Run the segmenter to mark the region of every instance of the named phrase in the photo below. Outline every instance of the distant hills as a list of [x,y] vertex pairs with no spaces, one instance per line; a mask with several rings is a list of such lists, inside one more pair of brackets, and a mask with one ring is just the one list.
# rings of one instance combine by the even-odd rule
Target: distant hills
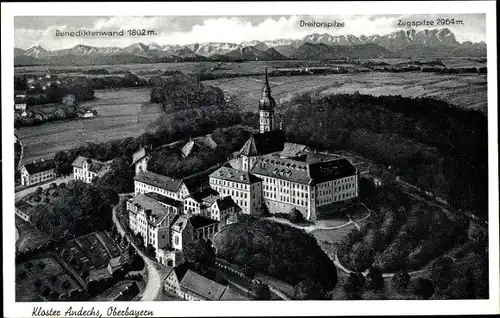
[[448,28],[435,29],[396,31],[386,35],[356,36],[352,35],[310,34],[301,39],[281,39],[266,41],[255,40],[240,43],[216,42],[198,43],[186,45],[161,45],[157,43],[144,44],[136,43],[123,48],[117,47],[96,47],[84,45],[78,45],[72,48],[50,51],[39,45],[24,50],[15,47],[15,65],[89,65],[112,64],[148,63],[183,61],[245,61],[249,60],[322,59],[408,58],[486,57],[486,43],[482,42],[475,43],[469,42],[459,43],[452,32]]

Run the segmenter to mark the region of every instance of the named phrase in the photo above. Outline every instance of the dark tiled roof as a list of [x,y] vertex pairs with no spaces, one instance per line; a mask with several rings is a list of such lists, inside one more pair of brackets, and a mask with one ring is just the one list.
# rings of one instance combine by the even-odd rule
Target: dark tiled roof
[[262,156],[252,169],[251,172],[260,175],[267,176],[303,184],[310,184],[319,183],[342,178],[355,174],[356,170],[352,164],[345,158],[337,155],[332,155],[309,153],[299,160],[286,158],[281,158],[278,153]]
[[24,165],[29,174],[35,174],[44,171],[50,170],[55,168],[55,163],[53,159],[46,159],[48,160],[39,161],[27,164]]
[[331,161],[311,164],[309,168],[311,178],[318,183],[339,179],[354,175],[356,171],[355,167],[345,158],[344,158]]
[[251,136],[240,150],[240,154],[248,156],[257,156],[266,154],[278,151],[282,151],[284,147],[285,137],[283,131],[279,130],[276,130],[263,133],[255,133]]
[[159,202],[166,204],[170,206],[177,207],[182,207],[183,203],[182,201],[176,200],[172,198],[156,193],[152,192],[147,192],[149,193],[145,193],[146,196]]
[[165,207],[155,200],[149,197],[144,194],[138,194],[133,198],[132,204],[136,205],[143,209],[147,211],[149,210],[152,216],[156,217],[156,224],[160,223],[169,213],[166,207]]
[[180,283],[180,287],[202,298],[209,300],[219,300],[225,291],[227,287],[219,284],[205,277],[198,274],[191,270],[188,270]]
[[161,175],[148,171],[142,172],[135,176],[134,180],[138,181],[167,190],[172,192],[176,192],[182,184],[182,179],[176,179]]
[[88,170],[90,171],[101,175],[105,173],[110,169],[112,160],[104,162],[99,161],[94,159],[91,159],[83,156],[79,156],[73,161],[72,165],[75,167],[82,168],[85,161],[88,163]]
[[237,205],[234,201],[231,196],[225,196],[227,197],[217,199],[216,202],[216,203],[221,211],[232,207],[236,207]]
[[210,177],[241,183],[250,184],[263,181],[261,179],[245,171],[237,170],[230,167],[222,166],[210,175]]
[[200,202],[206,202],[213,203],[216,199],[220,197],[219,192],[211,188],[208,188],[201,191],[196,192],[190,195],[195,201]]
[[269,154],[261,157],[259,161],[255,164],[251,171],[253,173],[260,175],[287,180],[303,184],[307,184],[311,181],[308,170],[308,164],[304,162],[292,159],[282,158],[276,153],[274,154]]
[[216,224],[218,223],[218,221],[205,217],[199,215],[195,215],[191,217],[188,220],[192,225],[195,230],[209,225]]
[[184,263],[182,264],[177,266],[173,268],[174,271],[177,278],[179,282],[182,281],[182,280],[189,269],[189,265],[188,263]]

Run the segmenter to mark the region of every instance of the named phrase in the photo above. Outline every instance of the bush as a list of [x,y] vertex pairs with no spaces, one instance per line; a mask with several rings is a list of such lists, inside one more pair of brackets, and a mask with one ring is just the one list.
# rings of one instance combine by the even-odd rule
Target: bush
[[256,295],[257,300],[270,300],[271,298],[271,293],[269,288],[268,285],[258,283],[254,283],[251,287],[251,291]]
[[413,292],[414,294],[423,298],[426,299],[430,298],[434,293],[434,287],[431,281],[427,279],[423,278],[419,278],[415,283],[413,288]]
[[391,279],[391,281],[392,285],[397,289],[395,290],[401,291],[407,288],[408,284],[410,280],[410,277],[408,273],[405,269],[402,269],[397,271]]
[[304,220],[304,218],[302,214],[298,209],[294,208],[292,208],[289,213],[289,214],[288,218],[290,222],[295,223],[303,222]]

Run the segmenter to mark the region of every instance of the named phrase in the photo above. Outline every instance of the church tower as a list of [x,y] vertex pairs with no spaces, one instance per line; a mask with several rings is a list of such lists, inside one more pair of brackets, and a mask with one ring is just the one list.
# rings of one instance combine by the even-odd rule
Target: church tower
[[262,97],[259,102],[260,128],[260,133],[271,131],[275,129],[275,125],[274,110],[276,104],[275,101],[271,95],[271,89],[268,80],[267,67],[265,70],[265,83],[262,92]]

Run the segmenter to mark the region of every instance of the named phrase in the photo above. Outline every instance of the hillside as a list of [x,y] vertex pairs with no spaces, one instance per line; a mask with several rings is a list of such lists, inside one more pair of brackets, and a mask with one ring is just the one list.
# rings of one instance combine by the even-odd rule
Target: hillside
[[261,272],[285,281],[293,285],[309,279],[318,283],[327,290],[332,290],[337,282],[337,272],[333,263],[318,245],[314,237],[298,229],[285,225],[259,218],[246,218],[240,222],[229,226],[214,238],[214,245],[219,255],[228,261],[242,265],[248,265]]

